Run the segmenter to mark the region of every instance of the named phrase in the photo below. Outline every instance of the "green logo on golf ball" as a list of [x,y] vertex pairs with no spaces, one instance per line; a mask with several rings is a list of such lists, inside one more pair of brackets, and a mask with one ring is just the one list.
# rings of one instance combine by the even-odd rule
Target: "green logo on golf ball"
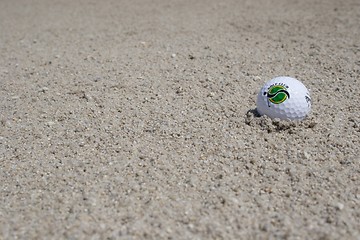
[[290,95],[285,86],[276,84],[277,85],[272,85],[268,90],[268,92],[264,92],[264,95],[266,95],[269,101],[274,104],[278,104],[282,103],[288,99],[289,97],[290,99]]

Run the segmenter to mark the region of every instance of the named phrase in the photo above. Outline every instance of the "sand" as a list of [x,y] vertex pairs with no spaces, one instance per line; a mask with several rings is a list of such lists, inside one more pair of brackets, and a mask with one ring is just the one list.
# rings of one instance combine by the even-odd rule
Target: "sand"
[[[167,0],[106,0],[100,1],[88,0],[1,0],[0,8],[0,239],[360,239],[360,26],[360,4],[358,0],[253,0]],[[256,94],[266,81],[281,75],[296,77],[310,89],[313,102],[311,114],[303,122],[287,122],[256,116]]]

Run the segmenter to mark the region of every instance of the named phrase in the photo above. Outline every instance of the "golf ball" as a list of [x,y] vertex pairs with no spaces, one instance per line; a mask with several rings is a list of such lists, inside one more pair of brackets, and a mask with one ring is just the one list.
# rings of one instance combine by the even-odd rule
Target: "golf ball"
[[309,92],[305,86],[301,82],[294,78],[281,76],[282,77],[277,77],[267,82],[261,89],[257,97],[257,110],[260,115],[266,115],[272,118],[276,118],[284,120],[301,120],[305,118],[309,113],[311,108],[311,100]]

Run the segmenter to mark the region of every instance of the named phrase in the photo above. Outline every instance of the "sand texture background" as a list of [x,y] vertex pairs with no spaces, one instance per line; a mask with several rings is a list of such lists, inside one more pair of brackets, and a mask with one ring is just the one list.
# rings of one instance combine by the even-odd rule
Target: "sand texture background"
[[[360,239],[360,2],[356,0],[223,0],[127,0],[53,0],[0,0],[0,239]],[[277,121],[255,115],[256,95],[266,81],[280,75],[296,77],[304,83],[311,92],[313,103],[311,115],[302,122]]]

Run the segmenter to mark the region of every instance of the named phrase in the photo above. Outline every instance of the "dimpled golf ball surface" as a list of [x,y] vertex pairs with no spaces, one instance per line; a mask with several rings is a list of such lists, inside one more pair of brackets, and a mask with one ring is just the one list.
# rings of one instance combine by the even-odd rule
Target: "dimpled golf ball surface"
[[260,115],[266,115],[272,118],[276,118],[284,120],[301,120],[305,118],[309,113],[311,108],[311,100],[309,92],[305,86],[301,82],[294,78],[288,77],[276,77],[265,84],[261,89],[258,95],[257,100],[257,110]]

